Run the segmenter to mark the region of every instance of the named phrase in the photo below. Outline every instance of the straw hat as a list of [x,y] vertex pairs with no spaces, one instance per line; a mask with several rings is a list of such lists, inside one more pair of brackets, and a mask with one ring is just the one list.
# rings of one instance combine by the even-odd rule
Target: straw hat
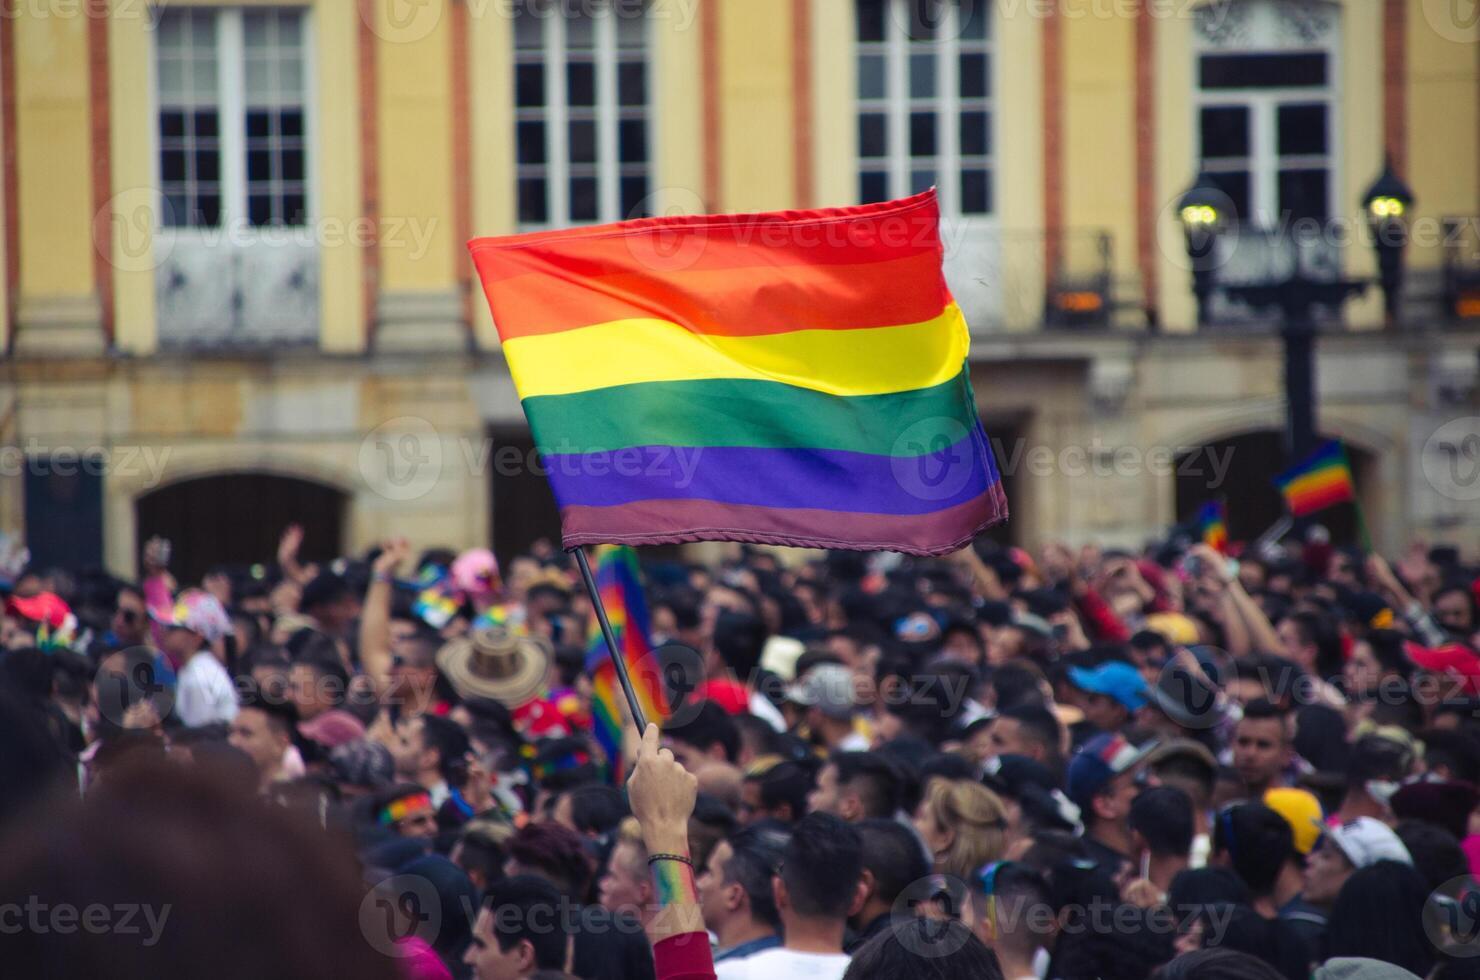
[[538,693],[552,657],[552,651],[544,639],[516,635],[504,626],[494,626],[476,630],[467,636],[448,642],[437,652],[436,661],[439,669],[462,698],[489,698],[513,708],[521,706]]

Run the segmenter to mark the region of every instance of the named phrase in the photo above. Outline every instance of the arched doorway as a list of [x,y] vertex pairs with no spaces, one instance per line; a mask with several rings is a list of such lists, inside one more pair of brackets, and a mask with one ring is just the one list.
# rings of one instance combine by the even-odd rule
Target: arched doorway
[[282,531],[291,524],[302,524],[306,535],[299,554],[307,561],[326,561],[342,555],[346,495],[338,489],[312,481],[264,473],[224,473],[176,482],[140,497],[135,504],[137,548],[155,534],[172,541],[172,571],[181,584],[198,582],[201,576],[217,566],[242,566],[273,561]]
[[[1273,480],[1288,468],[1283,432],[1271,429],[1243,433],[1208,442],[1178,456],[1176,471],[1176,515],[1178,523],[1192,522],[1200,505],[1211,499],[1222,498],[1227,501],[1229,539],[1235,542],[1252,542],[1286,514],[1285,503]],[[1343,503],[1309,519],[1330,529],[1333,542],[1346,546],[1362,543],[1355,506]],[[1376,458],[1372,453],[1350,444],[1345,444],[1359,498],[1375,476]]]

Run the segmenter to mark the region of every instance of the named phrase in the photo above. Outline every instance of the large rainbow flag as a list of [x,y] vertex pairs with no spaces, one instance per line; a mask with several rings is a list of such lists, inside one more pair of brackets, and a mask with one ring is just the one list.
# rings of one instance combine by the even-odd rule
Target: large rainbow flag
[[938,202],[933,191],[899,201],[837,209],[744,215],[667,217],[469,242],[514,381],[560,508],[565,547],[596,543],[657,544],[718,540],[929,554],[949,553],[1008,516],[999,473],[975,407],[967,363],[968,327],[943,278]]
[[1344,449],[1339,441],[1333,440],[1324,444],[1310,457],[1299,465],[1276,477],[1275,482],[1284,496],[1292,517],[1302,517],[1344,502],[1355,502],[1356,496],[1350,466]]
[[[640,706],[647,720],[661,725],[671,713],[649,637],[649,620],[635,552],[627,547],[605,546],[598,549],[594,573],[599,594]],[[621,706],[624,696],[599,624],[593,615],[588,634],[585,667],[593,682],[592,712],[596,737],[608,757],[612,779],[621,781],[625,768],[621,752],[623,723]]]

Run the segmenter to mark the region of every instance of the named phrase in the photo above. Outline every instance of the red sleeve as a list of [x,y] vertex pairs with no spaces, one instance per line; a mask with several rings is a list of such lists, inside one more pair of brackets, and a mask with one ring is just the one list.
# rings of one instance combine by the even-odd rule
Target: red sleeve
[[715,980],[716,974],[707,934],[703,932],[690,932],[669,937],[653,945],[656,980]]
[[1130,631],[1094,588],[1087,588],[1076,598],[1076,605],[1080,615],[1089,622],[1091,632],[1098,641],[1112,643],[1124,643],[1130,639]]

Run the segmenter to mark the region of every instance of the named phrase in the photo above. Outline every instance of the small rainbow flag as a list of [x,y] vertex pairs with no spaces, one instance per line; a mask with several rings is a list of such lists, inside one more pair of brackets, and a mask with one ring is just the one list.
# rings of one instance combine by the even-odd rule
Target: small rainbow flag
[[[619,649],[646,720],[661,725],[671,713],[649,638],[649,617],[641,584],[636,553],[630,547],[608,545],[597,548],[595,575],[598,590]],[[607,754],[612,780],[621,781],[625,768],[621,754],[623,717],[621,706],[624,696],[598,621],[593,614],[589,630],[585,667],[593,682],[592,713],[597,740]]]
[[1228,542],[1226,518],[1226,503],[1221,500],[1212,500],[1203,504],[1197,514],[1196,520],[1203,542],[1222,554],[1226,553]]
[[1286,499],[1291,516],[1299,518],[1344,502],[1355,502],[1356,496],[1350,466],[1344,449],[1339,441],[1333,440],[1323,445],[1307,460],[1277,477],[1275,482]]

